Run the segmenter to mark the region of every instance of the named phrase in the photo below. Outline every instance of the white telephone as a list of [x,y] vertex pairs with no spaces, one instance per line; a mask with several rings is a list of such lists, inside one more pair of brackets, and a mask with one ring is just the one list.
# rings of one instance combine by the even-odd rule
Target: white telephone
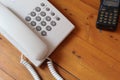
[[[40,66],[42,63],[55,49],[67,36],[74,28],[74,25],[59,12],[49,1],[45,0],[6,0],[0,0],[0,3],[1,1],[2,5],[0,5],[0,33],[1,33],[19,50],[36,66]],[[17,15],[18,17],[14,16]],[[20,19],[17,18],[19,17]],[[4,7],[5,6],[7,7]],[[14,13],[16,14],[13,14]]]
[[[33,31],[40,37],[41,41],[45,41],[44,42],[47,46],[46,52],[48,48],[48,51],[46,55],[44,53],[43,57],[46,56],[46,58],[52,53],[55,49],[64,39],[74,28],[74,25],[59,12],[49,1],[45,0],[14,0],[0,0],[1,3],[7,7],[12,11],[18,16],[19,16],[21,20],[27,24],[32,31]],[[28,55],[25,51],[24,54],[26,53],[26,55],[25,55],[33,64],[37,66],[41,65],[41,64],[45,59],[40,59],[39,56],[36,58],[39,58],[35,60],[30,59],[34,56],[35,56],[35,52],[33,53],[28,53],[31,55]],[[38,48],[41,49],[42,49],[38,45],[31,50],[34,51]],[[33,40],[28,39],[30,40],[27,41],[31,41],[30,43],[35,45]],[[25,42],[24,41],[19,44],[24,44]],[[30,36],[30,34],[26,32],[26,34]],[[7,16],[6,17],[7,19],[11,19]],[[15,22],[17,23],[20,21]],[[6,20],[5,24],[7,22]],[[14,29],[16,30],[15,27]],[[19,32],[18,34],[20,34]],[[31,52],[30,50],[29,52]],[[23,28],[24,30],[24,27]]]

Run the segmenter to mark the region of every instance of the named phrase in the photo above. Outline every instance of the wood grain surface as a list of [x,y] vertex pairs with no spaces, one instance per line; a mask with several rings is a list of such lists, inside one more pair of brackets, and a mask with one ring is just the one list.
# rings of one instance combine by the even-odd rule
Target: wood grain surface
[[[75,25],[75,29],[63,42],[53,53],[50,57],[51,57],[54,63],[56,69],[61,75],[66,80],[120,80],[120,30],[120,23],[116,32],[112,32],[104,31],[100,32],[96,27],[96,20],[98,12],[99,6],[100,1],[98,0],[50,0],[51,3],[57,8]],[[33,80],[33,79],[30,74],[25,68],[24,66],[19,63],[21,53],[9,42],[1,35],[0,36],[0,80]],[[38,68],[35,68],[38,72],[42,79],[43,80],[55,80],[50,73],[47,67],[46,62],[44,62],[42,66]]]

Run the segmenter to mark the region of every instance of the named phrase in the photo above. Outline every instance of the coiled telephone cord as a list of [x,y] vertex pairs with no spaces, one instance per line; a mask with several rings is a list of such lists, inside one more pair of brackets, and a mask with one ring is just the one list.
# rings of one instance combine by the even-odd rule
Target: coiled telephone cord
[[[21,57],[20,63],[24,65],[29,72],[30,72],[34,79],[35,80],[41,80],[37,73],[36,72],[30,64],[25,60],[24,59],[22,54]],[[50,72],[56,80],[64,80],[56,71],[54,68],[52,61],[49,57],[47,63],[47,64]]]
[[49,57],[47,63],[47,64],[50,72],[56,80],[63,80],[63,79],[56,71],[54,67],[51,59]]
[[35,80],[41,80],[36,72],[30,64],[25,60],[24,59],[22,54],[21,57],[20,63],[24,65],[26,68],[31,74],[34,79]]

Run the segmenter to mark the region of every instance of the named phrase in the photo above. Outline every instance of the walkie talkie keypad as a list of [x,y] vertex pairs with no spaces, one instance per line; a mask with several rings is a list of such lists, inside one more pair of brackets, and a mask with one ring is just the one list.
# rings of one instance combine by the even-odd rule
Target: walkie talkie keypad
[[117,28],[119,16],[120,0],[101,0],[101,2],[100,6],[97,20],[96,25],[97,28],[102,30],[106,30],[115,31]]
[[35,28],[35,29],[39,34],[40,32],[42,36],[47,36],[48,32],[52,31],[53,30],[56,25],[57,27],[57,22],[60,21],[60,17],[56,15],[57,14],[53,11],[51,11],[53,10],[49,8],[51,7],[49,7],[44,3],[40,3],[38,7],[37,5],[26,17],[25,20],[29,23],[31,23],[29,24],[33,27],[31,28]]
[[103,29],[114,30],[115,30],[118,23],[118,21],[119,13],[117,9],[111,9],[107,7],[105,8],[106,7],[102,7],[100,10],[99,15],[97,21],[97,28]]
[[118,15],[118,11],[114,10],[115,11],[107,11],[104,7],[100,13],[99,22],[101,23],[112,24],[116,24],[117,19]]

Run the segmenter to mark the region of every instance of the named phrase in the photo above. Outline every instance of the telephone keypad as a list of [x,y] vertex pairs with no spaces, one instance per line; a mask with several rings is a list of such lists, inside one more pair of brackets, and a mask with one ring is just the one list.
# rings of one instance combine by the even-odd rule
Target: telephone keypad
[[58,15],[57,17],[57,14],[49,7],[44,3],[40,3],[40,5],[36,6],[25,18],[25,19],[31,26],[35,26],[31,28],[33,28],[33,29],[41,33],[42,36],[47,36],[48,33],[52,31],[57,24],[61,19]]

